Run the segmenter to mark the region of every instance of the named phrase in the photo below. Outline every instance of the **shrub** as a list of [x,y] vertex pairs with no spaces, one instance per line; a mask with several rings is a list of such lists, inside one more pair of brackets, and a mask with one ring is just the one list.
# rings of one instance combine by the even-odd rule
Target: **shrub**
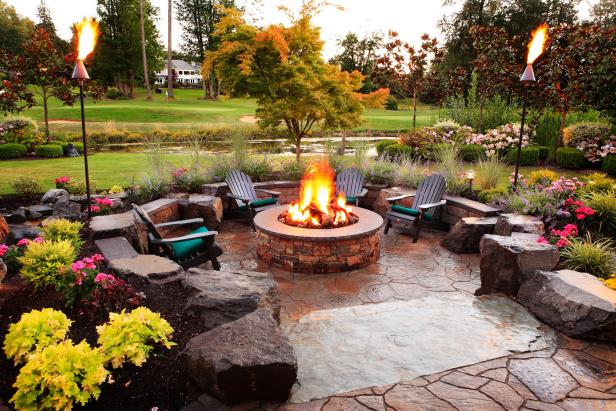
[[83,153],[84,147],[83,143],[79,142],[66,142],[61,144],[63,150],[63,154],[67,156],[69,145],[72,144],[78,153],[81,154]]
[[62,277],[76,258],[76,251],[70,241],[66,240],[57,241],[31,242],[26,249],[23,256],[18,258],[22,266],[20,273],[23,278],[34,285],[35,289],[42,289],[48,286],[57,286],[60,284]]
[[385,109],[388,110],[398,111],[398,101],[394,96],[390,95],[387,98],[385,105]]
[[373,162],[369,163],[366,169],[366,180],[371,183],[376,184],[382,184],[389,185],[393,184],[395,180],[396,172],[398,168],[397,164],[394,163],[385,158],[381,157]]
[[[76,195],[82,195],[86,194],[86,188],[85,181],[81,180],[73,180],[67,183],[64,188],[69,194]],[[90,180],[90,194],[96,193],[96,183],[92,180]]]
[[385,148],[391,145],[396,144],[399,142],[396,140],[382,140],[378,142],[377,142],[375,146],[378,156],[382,156],[385,152]]
[[97,399],[100,395],[100,385],[106,380],[109,373],[105,369],[102,355],[97,349],[93,349],[84,341],[76,345],[69,339],[56,345],[51,345],[43,350],[32,355],[29,361],[22,367],[14,385],[17,390],[11,400],[17,410],[39,410],[43,409],[70,410],[75,402],[84,405],[92,398]]
[[477,163],[475,168],[476,172],[476,182],[482,190],[493,189],[497,186],[501,176],[507,170],[508,166],[496,156],[493,156],[485,159],[480,159]]
[[4,250],[3,255],[0,251],[0,256],[3,260],[7,268],[7,274],[12,275],[17,274],[21,268],[21,264],[19,261],[19,257],[23,256],[23,253],[25,249],[25,246],[21,246],[13,245],[8,247],[4,245],[0,245],[0,250]]
[[413,158],[416,152],[413,148],[407,145],[401,144],[395,143],[397,144],[392,144],[385,147],[384,151],[386,156],[392,160],[397,161],[401,161]]
[[177,168],[171,173],[172,179],[172,184],[175,189],[181,191],[185,192],[194,193],[201,192],[202,185],[206,183],[206,178],[197,171],[185,168]]
[[605,173],[596,172],[585,176],[582,179],[586,185],[584,186],[583,190],[585,193],[598,192],[604,192],[612,190],[616,188],[616,180],[609,178]]
[[607,155],[603,160],[601,170],[607,173],[612,176],[616,176],[616,155]]
[[563,130],[563,141],[567,146],[576,148],[583,151],[586,158],[592,162],[597,162],[601,160],[602,146],[610,139],[611,125],[604,123],[597,123],[585,122],[583,123],[578,123],[568,127]]
[[[520,126],[517,124],[509,123],[488,131],[484,134],[472,134],[465,137],[464,142],[467,144],[479,144],[483,146],[487,157],[498,155],[500,156],[510,151],[517,149],[520,135]],[[530,137],[529,134],[524,134],[522,138],[522,148],[529,146]]]
[[16,193],[22,195],[27,195],[25,196],[41,194],[43,192],[43,188],[41,184],[36,179],[29,177],[25,176],[21,176],[11,182],[11,186]]
[[[539,119],[537,126],[535,128],[535,135],[533,139],[534,143],[547,149],[547,154],[545,158],[541,157],[542,160],[546,160],[556,149],[561,129],[561,114],[553,111],[546,111]],[[542,156],[545,152],[543,150],[541,154]]]
[[54,241],[67,240],[72,244],[75,250],[80,250],[83,243],[80,235],[80,231],[83,227],[83,223],[79,222],[74,222],[64,219],[56,219],[52,220],[44,220],[42,226],[43,236],[45,240]]
[[19,158],[25,156],[27,153],[27,149],[25,145],[17,143],[9,143],[5,144],[0,144],[0,159],[6,159]]
[[459,194],[467,188],[464,176],[464,170],[460,161],[458,150],[456,145],[441,145],[436,148],[433,153],[436,164],[436,171],[444,177],[447,183],[447,192],[455,195]]
[[281,160],[280,168],[281,166],[281,178],[288,180],[300,180],[306,172],[309,163],[302,159],[299,163],[294,159],[289,158],[285,158]]
[[40,157],[53,158],[62,157],[64,153],[62,146],[55,144],[42,144],[44,145],[39,145],[35,147],[35,154]]
[[587,194],[583,197],[586,204],[595,211],[599,227],[599,231],[611,235],[616,234],[616,189],[612,189],[608,191],[594,191]]
[[127,361],[137,366],[141,366],[147,359],[153,347],[151,343],[157,343],[169,348],[175,344],[169,339],[174,329],[159,314],[155,313],[144,307],[139,307],[127,314],[124,309],[120,314],[114,313],[109,313],[109,320],[106,324],[97,327],[98,336],[98,343],[105,358],[105,362],[110,362],[113,368],[121,367]]
[[3,349],[7,357],[13,359],[16,365],[20,363],[25,363],[31,354],[42,350],[65,339],[72,321],[68,319],[64,313],[50,308],[45,308],[40,311],[36,310],[22,314],[20,320],[16,323],[11,324],[4,341]]
[[485,100],[483,112],[483,121],[480,120],[480,105],[479,100],[476,96],[476,87],[472,87],[470,91],[467,100],[463,97],[452,97],[447,99],[439,114],[440,117],[452,119],[459,124],[466,125],[478,130],[483,122],[483,130],[488,130],[513,121],[517,121],[519,117],[518,108],[515,103],[511,104],[499,96]]
[[[531,166],[536,165],[539,161],[540,153],[540,149],[535,146],[522,148],[520,158],[520,165],[527,166]],[[517,148],[515,148],[510,150],[507,154],[506,159],[511,164],[515,164],[517,158],[518,152]]]
[[573,169],[579,169],[587,167],[589,164],[582,151],[578,149],[571,147],[561,147],[556,150],[556,161],[559,166],[564,168]]
[[271,159],[266,155],[255,155],[251,156],[248,156],[239,168],[243,172],[251,177],[254,182],[259,182],[266,181],[267,179],[272,173]]
[[493,203],[497,198],[505,196],[509,194],[508,190],[503,187],[498,187],[490,189],[484,190],[479,191],[477,195],[480,202],[487,204]]
[[119,99],[125,97],[123,93],[116,88],[114,87],[109,87],[106,93],[105,94],[105,98],[115,100],[115,99]]
[[545,221],[553,221],[554,218],[562,203],[562,199],[545,190],[528,189],[530,190],[520,190],[507,196],[497,199],[496,203],[497,207],[508,213],[512,213],[533,215],[539,217]]
[[28,118],[13,118],[0,123],[0,140],[7,143],[17,143],[22,144],[30,150],[37,144],[44,142],[44,135],[37,131],[37,127],[36,122]]
[[539,160],[544,161],[546,161],[548,158],[550,154],[550,148],[546,146],[535,146],[539,151]]
[[553,182],[558,180],[559,176],[556,172],[548,169],[542,169],[531,172],[530,176],[528,180],[528,184],[532,186],[539,185],[545,187],[549,186]]
[[471,162],[475,162],[479,160],[484,157],[485,151],[482,145],[478,144],[462,144],[459,149],[460,158],[464,161]]
[[425,179],[427,174],[429,175],[429,170],[426,169],[423,164],[415,160],[404,160],[397,169],[395,175],[395,183],[401,185],[409,187],[417,187],[422,180]]
[[563,249],[561,256],[565,267],[572,270],[588,273],[597,277],[607,279],[616,268],[614,262],[614,250],[611,242],[608,238],[596,241],[593,241],[589,234],[585,237],[581,238],[570,238],[568,246]]

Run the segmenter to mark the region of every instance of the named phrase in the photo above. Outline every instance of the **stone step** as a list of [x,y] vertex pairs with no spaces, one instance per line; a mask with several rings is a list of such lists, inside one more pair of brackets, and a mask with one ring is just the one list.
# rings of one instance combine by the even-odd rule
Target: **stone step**
[[108,261],[123,258],[133,258],[139,255],[137,251],[133,247],[124,237],[118,236],[109,238],[99,239],[95,241],[95,244],[104,258]]

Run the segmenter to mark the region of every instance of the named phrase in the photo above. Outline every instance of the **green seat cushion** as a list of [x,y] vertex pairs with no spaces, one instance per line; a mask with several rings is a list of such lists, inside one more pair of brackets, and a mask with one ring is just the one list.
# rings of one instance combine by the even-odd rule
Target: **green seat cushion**
[[[412,216],[417,217],[420,215],[420,211],[415,209],[402,206],[398,205],[392,205],[390,210],[394,211]],[[427,220],[431,220],[433,216],[425,214],[424,215],[424,219]]]
[[353,196],[347,196],[346,199],[347,204],[355,204],[357,200],[357,197]]
[[[200,252],[205,251],[205,242],[201,239],[194,239],[174,243],[170,244],[173,251],[174,255],[177,260],[183,260],[187,259],[193,255]],[[194,234],[208,232],[208,229],[205,227],[200,227],[188,234]]]
[[[255,201],[250,204],[251,208],[255,208],[262,207],[267,205],[276,204],[278,200],[277,198],[271,197],[272,198],[268,198],[260,199]],[[247,209],[246,205],[245,205],[238,207],[240,208],[238,209],[243,211]]]

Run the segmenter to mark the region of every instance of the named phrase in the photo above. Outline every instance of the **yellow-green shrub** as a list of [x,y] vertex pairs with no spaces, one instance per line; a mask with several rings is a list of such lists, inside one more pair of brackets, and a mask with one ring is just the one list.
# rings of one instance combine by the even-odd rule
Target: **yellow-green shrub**
[[582,190],[587,193],[596,192],[605,192],[613,190],[616,190],[616,180],[609,177],[604,173],[596,172],[585,176],[582,180],[587,184]]
[[152,343],[159,343],[168,348],[174,345],[169,339],[174,329],[159,314],[155,313],[144,307],[139,307],[127,314],[124,309],[120,314],[110,312],[109,321],[105,324],[97,327],[98,341],[106,362],[110,362],[113,368],[121,367],[126,360],[140,367],[146,361],[150,352],[153,348]]
[[29,313],[23,313],[18,323],[11,324],[4,341],[3,349],[7,357],[13,359],[16,365],[27,361],[28,357],[34,352],[39,352],[44,349],[65,339],[72,321],[68,319],[64,313],[49,308],[45,308],[40,311],[34,310]]
[[104,367],[103,356],[99,350],[91,348],[85,341],[75,345],[69,339],[56,345],[51,345],[39,352],[34,353],[21,369],[14,386],[17,390],[11,400],[17,410],[71,410],[75,402],[84,405],[92,398],[97,399],[100,395],[100,386],[106,379],[109,373]]
[[23,278],[33,284],[36,289],[42,289],[48,286],[55,286],[59,285],[62,276],[70,266],[76,257],[75,249],[69,240],[61,240],[59,241],[45,241],[41,243],[30,242],[23,256],[18,258],[22,266],[20,274]]
[[45,220],[42,225],[43,236],[45,240],[53,241],[66,240],[70,241],[75,250],[79,250],[83,243],[83,241],[80,236],[80,231],[84,224],[78,221],[73,222],[66,219],[55,219],[53,220]]
[[583,198],[584,202],[595,211],[596,214],[594,219],[598,222],[600,232],[610,235],[616,234],[616,188],[608,191],[593,191],[586,194]]
[[528,180],[528,183],[533,186],[539,184],[544,186],[548,186],[554,181],[558,180],[559,176],[556,172],[546,169],[542,169],[535,171],[531,172],[530,176]]

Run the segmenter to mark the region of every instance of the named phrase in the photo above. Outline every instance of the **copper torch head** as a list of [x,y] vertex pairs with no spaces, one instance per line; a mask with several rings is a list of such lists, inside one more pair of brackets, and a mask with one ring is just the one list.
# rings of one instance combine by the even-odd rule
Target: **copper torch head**
[[532,82],[536,81],[532,64],[527,64],[526,68],[523,73],[521,77],[521,81],[524,82]]
[[83,60],[77,60],[72,74],[72,79],[85,80],[89,79],[89,76],[85,66]]

